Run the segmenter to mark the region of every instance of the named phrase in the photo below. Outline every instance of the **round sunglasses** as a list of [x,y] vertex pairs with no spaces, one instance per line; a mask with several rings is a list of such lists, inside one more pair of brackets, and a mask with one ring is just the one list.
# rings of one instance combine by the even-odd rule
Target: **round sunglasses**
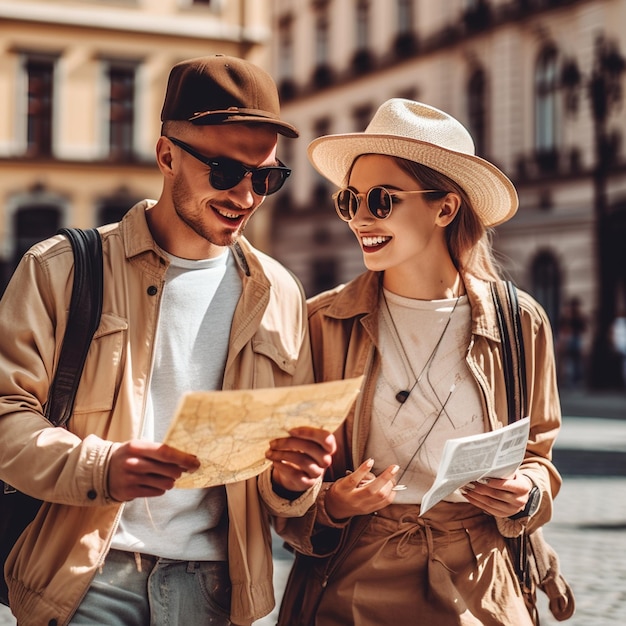
[[365,193],[357,193],[349,188],[343,188],[338,191],[332,196],[337,214],[343,220],[347,222],[351,221],[356,214],[360,203],[360,197],[364,196],[366,199],[366,205],[371,215],[377,219],[386,219],[391,215],[393,203],[393,199],[399,196],[413,194],[441,194],[445,195],[447,192],[440,190],[426,190],[404,191],[389,190],[382,186],[375,186]]
[[211,186],[218,190],[227,190],[233,188],[249,173],[253,190],[257,195],[265,196],[277,192],[283,185],[291,173],[291,169],[286,167],[281,161],[277,160],[279,166],[270,166],[255,168],[251,168],[236,160],[225,157],[208,158],[184,142],[176,138],[167,136],[168,140],[210,168],[209,179]]

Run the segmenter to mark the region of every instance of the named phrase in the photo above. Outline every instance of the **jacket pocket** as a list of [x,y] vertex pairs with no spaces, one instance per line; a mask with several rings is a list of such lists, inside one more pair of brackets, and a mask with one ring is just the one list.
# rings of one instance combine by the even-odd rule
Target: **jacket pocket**
[[288,355],[285,351],[279,349],[275,343],[258,339],[253,341],[252,347],[255,355],[260,355],[266,357],[270,360],[272,365],[277,367],[283,372],[290,376],[294,376],[296,369],[296,358]]
[[78,389],[74,407],[74,414],[107,411],[111,410],[113,403],[128,326],[127,320],[113,314],[103,313],[100,322],[90,346]]

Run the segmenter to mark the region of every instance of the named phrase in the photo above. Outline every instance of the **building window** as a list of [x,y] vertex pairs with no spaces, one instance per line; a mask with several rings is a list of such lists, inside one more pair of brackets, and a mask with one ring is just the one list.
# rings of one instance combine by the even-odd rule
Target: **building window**
[[359,51],[367,50],[369,46],[369,0],[358,0],[356,7],[356,50]]
[[548,47],[543,50],[538,59],[535,70],[535,147],[537,154],[549,155],[556,153],[557,141],[557,104],[558,82],[557,53],[553,47]]
[[293,20],[291,15],[287,15],[279,20],[278,28],[277,59],[276,65],[280,99],[283,101],[287,101],[295,97],[297,88],[294,78],[294,53],[293,30]]
[[179,5],[183,8],[195,7],[204,8],[210,8],[212,12],[217,12],[222,10],[225,0],[178,0]]
[[109,89],[109,159],[125,161],[133,159],[134,153],[135,90],[135,66],[111,64],[108,69]]
[[121,202],[114,200],[108,200],[98,209],[97,226],[99,226],[119,222],[133,205],[131,202]]
[[329,62],[330,56],[330,49],[329,36],[330,30],[328,14],[328,6],[327,2],[318,2],[315,6],[315,11],[314,42],[315,68],[312,79],[316,87],[325,87],[329,85],[333,82],[333,71]]
[[22,206],[14,215],[15,246],[14,251],[14,267],[16,267],[25,252],[36,243],[54,235],[60,227],[61,209],[56,205],[43,202]]
[[372,54],[369,49],[370,41],[370,7],[369,0],[359,0],[356,5],[356,32],[355,51],[352,60],[352,68],[355,74],[363,74],[371,70],[374,64],[374,59]]
[[293,39],[293,23],[290,15],[279,22],[278,44],[277,75],[279,81],[290,80],[293,78],[293,56],[294,52]]
[[50,156],[52,152],[53,87],[54,71],[54,60],[50,59],[26,58],[27,88],[27,156]]
[[[331,198],[333,186],[329,181],[316,170],[314,170],[314,178],[311,188],[311,199],[312,209],[317,211],[321,207],[330,207],[332,216],[332,202]],[[314,137],[319,137],[331,134],[331,118],[325,116],[314,121],[312,129]]]
[[397,32],[400,36],[412,33],[413,17],[413,0],[397,0]]
[[139,198],[132,196],[130,191],[125,187],[120,187],[108,196],[103,198],[98,202],[98,206],[96,214],[96,226],[119,222],[132,206],[134,206],[139,200]]
[[477,155],[485,156],[486,152],[486,121],[487,117],[486,106],[486,83],[485,74],[482,69],[476,69],[472,74],[468,82],[467,95],[467,99],[469,130],[474,140]]
[[396,5],[396,33],[394,43],[394,51],[400,58],[408,56],[415,52],[417,47],[417,39],[413,29],[413,4],[412,0],[397,0]]
[[544,308],[553,327],[556,328],[558,323],[560,306],[561,280],[561,275],[558,262],[553,253],[549,251],[542,251],[534,259],[531,270],[532,274],[532,294],[536,299]]
[[355,108],[352,115],[354,122],[354,132],[361,132],[365,130],[370,121],[373,114],[373,108],[370,104],[366,104],[359,107]]
[[327,258],[325,259],[318,259],[313,262],[312,267],[312,295],[325,291],[334,287],[338,284],[338,271],[336,258]]
[[329,56],[329,29],[328,20],[325,13],[317,16],[315,24],[315,58],[317,66],[323,66],[327,64]]
[[463,10],[463,19],[468,30],[471,31],[479,30],[485,28],[489,25],[491,18],[491,9],[488,0],[466,0],[464,9]]

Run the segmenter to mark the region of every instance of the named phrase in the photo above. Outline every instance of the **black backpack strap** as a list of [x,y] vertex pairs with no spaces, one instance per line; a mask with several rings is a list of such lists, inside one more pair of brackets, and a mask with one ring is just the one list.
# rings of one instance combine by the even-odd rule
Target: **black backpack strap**
[[73,287],[67,324],[56,373],[49,391],[46,409],[46,416],[55,426],[64,426],[72,412],[77,388],[90,344],[100,319],[102,307],[103,270],[101,237],[96,229],[63,228],[57,232],[69,238],[74,254],[74,272]]
[[491,288],[497,315],[501,338],[502,358],[507,396],[508,416],[509,423],[526,416],[527,386],[525,364],[525,355],[517,291],[515,287],[511,281],[497,281],[491,283]]

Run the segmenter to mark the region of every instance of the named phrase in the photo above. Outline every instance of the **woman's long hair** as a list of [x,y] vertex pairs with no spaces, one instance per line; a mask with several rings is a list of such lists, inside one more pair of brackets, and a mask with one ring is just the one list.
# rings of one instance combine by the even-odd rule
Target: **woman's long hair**
[[[492,231],[484,226],[473,209],[469,198],[461,186],[446,176],[424,165],[398,157],[394,157],[401,168],[416,179],[424,189],[438,189],[443,191],[457,193],[461,199],[461,205],[457,214],[451,224],[447,226],[445,233],[447,245],[453,262],[458,269],[485,280],[497,280],[500,275],[499,267],[494,257],[491,241]],[[424,198],[428,201],[436,201],[442,197],[429,194],[425,194]]]

